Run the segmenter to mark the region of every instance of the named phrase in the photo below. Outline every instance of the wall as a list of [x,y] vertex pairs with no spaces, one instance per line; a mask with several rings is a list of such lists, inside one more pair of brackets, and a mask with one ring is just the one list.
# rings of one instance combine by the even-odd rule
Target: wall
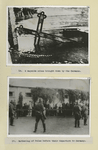
[[18,103],[19,93],[22,92],[23,98],[23,104],[26,103],[29,105],[31,104],[32,98],[31,97],[27,97],[26,94],[27,93],[31,93],[31,89],[30,88],[26,88],[14,87],[9,87],[9,92],[13,92],[13,96],[9,96],[9,100],[13,100],[17,103],[16,104]]

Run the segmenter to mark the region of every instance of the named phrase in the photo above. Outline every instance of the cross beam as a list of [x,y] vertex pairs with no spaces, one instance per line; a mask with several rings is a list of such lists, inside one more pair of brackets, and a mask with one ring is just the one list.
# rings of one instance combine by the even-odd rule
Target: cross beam
[[[37,31],[25,28],[21,25],[20,26],[16,28],[16,32],[17,31],[19,35],[26,34],[36,35],[35,36],[36,40],[38,38],[39,40],[40,37],[50,39],[50,40],[62,42],[63,43],[72,41],[69,39],[65,38],[64,38],[60,36],[55,35],[57,36],[54,35],[42,32],[38,33]],[[35,43],[39,45],[39,41],[38,43]],[[75,40],[71,40],[73,41]]]
[[73,42],[77,42],[75,40],[68,38],[66,38],[50,34],[49,34],[42,32],[43,22],[44,24],[44,19],[47,17],[43,11],[41,13],[37,13],[39,14],[37,15],[39,19],[38,20],[37,29],[35,30],[33,30],[25,28],[21,25],[14,30],[17,31],[18,31],[19,35],[24,34],[30,34],[35,35],[34,44],[35,48],[37,52],[40,52],[40,46],[39,45],[40,41],[40,37],[45,38],[56,41],[63,42],[63,43],[68,42],[66,43]]
[[45,18],[47,17],[43,11],[42,12],[37,14],[37,15],[39,19],[38,18],[37,30],[35,31],[37,31],[35,35],[34,44],[36,50],[39,51],[40,49],[39,43],[40,41],[40,34],[42,31],[43,23]]

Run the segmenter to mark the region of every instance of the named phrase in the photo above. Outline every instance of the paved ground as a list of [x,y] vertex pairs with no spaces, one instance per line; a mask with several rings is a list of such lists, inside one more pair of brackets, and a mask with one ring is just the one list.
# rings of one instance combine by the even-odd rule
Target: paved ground
[[53,134],[70,135],[88,135],[89,133],[89,125],[85,126],[83,124],[83,120],[81,120],[80,127],[81,128],[75,128],[74,125],[74,118],[70,117],[64,117],[66,118],[60,117],[56,117],[50,116],[52,117],[47,117],[46,122],[46,126],[47,130],[46,133],[43,133],[43,130],[41,120],[39,123],[37,133],[33,133],[34,128],[35,124],[35,118],[33,117],[21,117],[17,119],[14,120],[14,125],[16,126],[9,126],[9,134],[13,135],[26,134],[24,135],[40,134]]

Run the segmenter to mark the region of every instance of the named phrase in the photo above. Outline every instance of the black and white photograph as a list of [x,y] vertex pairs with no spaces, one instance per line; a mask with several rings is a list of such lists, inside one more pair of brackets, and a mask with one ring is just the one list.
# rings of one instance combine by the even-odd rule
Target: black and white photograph
[[89,65],[89,56],[89,49],[90,51],[89,42],[89,7],[85,6],[51,6],[45,6],[41,7],[35,6],[30,7],[24,6],[8,6],[7,9],[7,65],[40,65],[38,64],[45,65],[50,65],[48,64],[55,65]]
[[90,111],[91,107],[90,99],[91,95],[90,90],[90,78],[43,78],[27,77],[29,78],[23,77],[8,77],[8,128],[8,136],[39,136],[37,135],[46,136],[80,136],[89,137],[90,135],[90,123],[91,113],[90,115],[91,109]]

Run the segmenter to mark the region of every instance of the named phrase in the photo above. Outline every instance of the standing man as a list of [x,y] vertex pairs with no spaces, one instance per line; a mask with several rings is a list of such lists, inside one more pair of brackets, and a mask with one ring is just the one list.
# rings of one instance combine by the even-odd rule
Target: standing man
[[35,108],[35,114],[36,120],[34,132],[36,132],[37,131],[38,123],[41,119],[43,127],[43,132],[46,132],[46,128],[45,121],[46,118],[44,114],[45,109],[44,108],[42,99],[40,98],[38,103],[36,104],[34,110]]
[[80,127],[80,123],[81,113],[81,108],[79,106],[77,101],[74,107],[74,111],[75,121],[75,127],[78,127],[76,126]]
[[15,110],[14,105],[12,99],[9,105],[9,115],[10,121],[10,125],[13,126],[14,118],[14,108]]
[[23,114],[22,113],[23,101],[23,96],[21,91],[19,94],[19,102],[18,100],[19,106],[19,115],[22,116]]
[[86,103],[85,105],[83,105],[82,109],[84,121],[84,125],[87,125],[88,113],[88,107]]
[[23,96],[21,91],[19,94],[19,101],[18,102],[21,108],[22,108],[23,104]]

